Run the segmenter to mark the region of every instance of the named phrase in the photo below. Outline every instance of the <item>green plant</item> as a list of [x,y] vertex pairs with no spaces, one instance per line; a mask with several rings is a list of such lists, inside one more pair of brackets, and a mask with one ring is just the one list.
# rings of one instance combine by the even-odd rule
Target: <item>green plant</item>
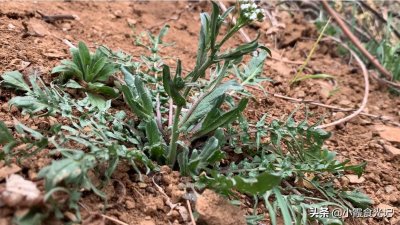
[[[251,192],[252,188],[247,187],[245,192],[253,196],[255,207],[261,199],[268,211],[271,224],[278,224],[277,217],[281,217],[285,224],[310,224],[316,219],[323,224],[343,224],[342,220],[331,215],[327,218],[310,218],[309,213],[310,208],[333,207],[345,210],[357,207],[368,207],[372,202],[366,195],[346,187],[339,189],[332,184],[332,180],[340,178],[343,174],[351,172],[361,176],[365,163],[350,166],[348,160],[341,162],[336,160],[336,153],[323,148],[324,141],[330,137],[329,133],[308,124],[306,120],[296,123],[291,116],[284,122],[275,120],[268,124],[265,123],[266,116],[264,115],[251,132],[256,133],[256,140],[253,147],[259,150],[247,153],[251,155],[237,163],[232,163],[226,168],[211,171],[207,174],[203,174],[195,178],[199,187],[209,186],[224,194],[233,194],[232,189],[241,189],[234,185],[240,185],[240,182],[234,182],[235,177],[257,178],[259,180],[264,174],[275,175],[279,170],[279,179],[285,180],[281,186],[265,187],[274,178],[270,177],[263,182],[264,189]],[[248,224],[257,224],[256,222],[263,219],[261,215],[254,214],[248,217]],[[232,133],[230,135],[244,136],[248,133]],[[260,142],[264,137],[269,137],[269,142]],[[296,187],[291,185],[294,180]]]
[[[169,165],[174,166],[178,155],[178,146],[185,147],[190,145],[197,139],[209,134],[217,129],[233,122],[244,109],[247,103],[247,99],[242,99],[237,105],[225,113],[220,108],[226,100],[225,92],[229,90],[234,91],[242,88],[236,81],[221,82],[226,77],[228,69],[241,61],[243,56],[261,48],[263,58],[256,65],[252,65],[252,69],[258,71],[262,66],[265,59],[267,49],[259,45],[256,39],[249,43],[244,44],[224,53],[220,52],[221,47],[242,27],[248,24],[252,21],[247,13],[242,10],[237,23],[218,42],[217,38],[224,20],[235,7],[231,7],[226,13],[220,15],[218,6],[213,1],[212,14],[201,13],[201,27],[196,65],[194,69],[183,78],[181,64],[178,60],[175,76],[171,76],[170,68],[166,65],[162,65],[162,85],[165,92],[176,107],[173,117],[169,138],[161,139],[159,135],[168,129],[161,127],[162,121],[156,121],[153,99],[157,96],[151,96],[151,88],[146,88],[137,76],[133,76],[127,68],[122,68],[125,78],[126,85],[121,86],[126,101],[130,107],[145,125],[147,135],[156,134],[154,138],[149,138],[150,150],[159,158],[163,158]],[[215,66],[215,80],[209,81],[192,102],[187,100],[191,93],[192,88],[200,78],[204,76],[206,69]],[[254,15],[259,19],[261,14],[254,8]],[[249,79],[254,79],[259,72],[255,72]],[[153,53],[157,47],[151,47]],[[181,110],[187,108],[186,113]]]
[[[142,56],[136,62],[132,56],[120,51],[114,52],[103,45],[92,56],[82,42],[77,49],[72,49],[74,63],[69,61],[56,69],[71,77],[78,76],[78,82],[69,81],[66,87],[85,87],[86,82],[105,82],[111,74],[111,67],[116,67],[125,76],[118,87],[127,105],[136,117],[127,117],[126,112],[111,110],[111,100],[106,101],[89,90],[85,98],[78,100],[73,98],[63,90],[63,86],[51,83],[48,87],[35,75],[29,77],[28,84],[19,72],[8,72],[2,75],[2,85],[23,91],[25,95],[12,98],[8,103],[35,117],[52,115],[65,118],[64,124],[56,124],[41,130],[34,130],[16,121],[14,137],[4,124],[0,122],[0,143],[3,147],[0,157],[8,162],[13,158],[22,160],[46,148],[60,157],[40,171],[38,176],[45,180],[45,201],[48,207],[40,209],[32,208],[28,214],[15,220],[20,225],[34,220],[38,224],[49,216],[63,217],[62,209],[67,208],[75,212],[77,220],[80,220],[78,204],[82,190],[92,191],[107,201],[102,189],[109,181],[118,164],[122,161],[128,162],[139,175],[158,168],[151,159],[179,170],[183,175],[192,177],[198,188],[212,188],[235,199],[238,192],[252,197],[255,208],[260,200],[264,202],[273,224],[277,223],[277,215],[282,216],[285,224],[309,224],[313,219],[308,217],[307,210],[313,207],[328,206],[350,208],[354,205],[363,206],[370,204],[369,199],[361,193],[350,189],[338,189],[332,184],[333,180],[349,172],[361,175],[365,164],[349,165],[349,161],[338,162],[335,153],[323,147],[324,141],[330,137],[329,133],[308,124],[306,120],[296,123],[291,115],[285,122],[278,121],[266,122],[267,113],[254,125],[242,114],[248,103],[243,85],[256,85],[269,78],[261,78],[264,62],[270,51],[258,43],[258,37],[252,41],[224,51],[225,45],[239,29],[262,17],[262,11],[253,3],[247,1],[238,3],[238,23],[227,27],[227,34],[221,35],[220,28],[225,25],[224,21],[236,7],[231,7],[221,15],[218,5],[212,1],[212,14],[201,13],[201,26],[195,67],[186,75],[179,59],[173,74],[159,54],[159,48],[167,46],[162,40],[169,27],[163,27],[158,35],[148,34],[152,46],[148,47],[139,39],[136,43],[150,51],[150,56]],[[93,69],[81,65],[97,65],[89,63],[96,57],[110,67],[97,79]],[[225,152],[226,148],[233,149],[236,154],[245,153],[235,162],[227,162],[231,153]],[[264,216],[255,214],[247,218],[248,224],[255,224]],[[315,191],[307,190],[303,185],[291,186],[299,182],[309,184]],[[66,193],[68,200],[60,201],[60,193]],[[251,54],[252,58],[245,64],[243,57]],[[238,80],[228,79],[231,73],[235,74]],[[95,182],[90,174],[100,178],[100,182]],[[203,78],[209,70],[211,79]],[[327,225],[333,221],[320,221]],[[92,77],[84,81],[84,76]]]
[[[68,120],[68,124],[55,124],[43,130],[34,130],[16,121],[14,126],[18,137],[14,137],[4,124],[0,122],[0,143],[3,147],[0,157],[8,162],[12,158],[17,158],[20,162],[46,148],[51,150],[51,154],[61,154],[61,160],[55,160],[48,166],[41,169],[38,176],[45,179],[45,202],[51,205],[46,213],[41,209],[34,208],[26,217],[20,218],[22,224],[24,218],[30,220],[41,213],[43,220],[53,212],[56,217],[62,218],[64,214],[60,211],[63,207],[55,197],[56,192],[66,192],[69,197],[66,203],[70,209],[74,210],[80,220],[78,203],[82,189],[92,191],[106,200],[104,193],[99,189],[107,184],[119,161],[123,160],[129,163],[140,174],[139,164],[147,172],[156,167],[141,150],[143,146],[140,133],[135,133],[131,130],[132,122],[126,120],[126,113],[122,111],[110,113],[111,102],[107,101],[105,105],[94,105],[88,97],[78,100],[72,98],[60,88],[54,85],[47,87],[39,77],[30,76],[30,86],[25,82],[20,73],[16,72],[3,73],[3,85],[20,89],[25,91],[25,96],[18,96],[11,99],[9,104],[22,109],[24,113],[29,113],[32,117],[53,116],[60,116]],[[95,184],[88,175],[95,172],[97,176],[102,178],[102,184]],[[98,165],[105,165],[105,170],[93,170]]]
[[[70,49],[72,56],[72,61],[68,60],[63,60],[59,66],[53,68],[52,73],[61,73],[60,81],[65,82],[67,87],[72,88],[84,89],[91,94],[97,94],[106,95],[107,97],[114,98],[118,96],[118,91],[111,87],[103,84],[108,81],[111,76],[117,71],[114,63],[110,61],[106,55],[98,48],[95,53],[91,53],[87,47],[83,42],[79,42],[78,48],[72,48]],[[70,78],[74,78],[78,81],[76,82]]]

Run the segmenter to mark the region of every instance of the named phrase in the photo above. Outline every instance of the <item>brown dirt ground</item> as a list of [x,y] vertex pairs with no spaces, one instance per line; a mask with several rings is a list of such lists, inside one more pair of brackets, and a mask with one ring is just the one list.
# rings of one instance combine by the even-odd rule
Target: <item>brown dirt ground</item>
[[[84,2],[50,3],[41,2],[37,3],[2,3],[0,9],[0,73],[11,70],[19,70],[26,75],[35,68],[47,83],[54,78],[48,73],[60,60],[69,57],[68,48],[61,39],[67,39],[74,43],[82,39],[92,47],[102,43],[114,49],[121,49],[137,57],[143,51],[133,44],[132,31],[127,22],[134,23],[136,33],[149,30],[156,31],[166,22],[172,26],[166,38],[166,42],[175,42],[175,46],[163,49],[161,53],[182,59],[185,68],[192,68],[194,64],[199,26],[199,13],[210,6],[203,3],[175,2],[138,2],[102,3]],[[374,201],[374,206],[385,204],[395,208],[395,217],[383,220],[371,219],[346,222],[354,224],[400,224],[400,168],[399,159],[390,157],[383,146],[400,144],[390,142],[381,137],[375,127],[383,122],[360,115],[346,124],[328,129],[334,134],[326,144],[329,148],[338,152],[340,159],[351,159],[352,163],[368,162],[364,176],[365,181],[353,185],[367,193]],[[324,73],[336,76],[335,83],[324,80],[307,80],[293,87],[289,87],[289,82],[299,66],[276,60],[269,59],[263,74],[279,82],[273,83],[265,83],[266,90],[284,95],[318,101],[343,107],[356,107],[360,104],[363,94],[363,80],[361,72],[355,64],[349,64],[348,60],[336,54],[334,45],[327,43],[321,43],[307,68],[308,73]],[[104,213],[130,224],[150,225],[155,224],[185,224],[176,210],[169,214],[169,208],[149,177],[145,177],[144,182],[138,182],[137,177],[122,165],[113,177],[116,181],[109,188],[111,204]],[[314,27],[306,22],[301,16],[278,12],[277,19],[286,26],[274,35],[267,35],[266,31],[270,28],[268,21],[246,30],[252,38],[256,35],[257,30],[262,33],[261,42],[272,48],[282,56],[290,60],[304,61],[315,40],[317,33]],[[255,91],[258,97],[252,102],[247,116],[252,119],[259,119],[265,112],[272,118],[283,118],[302,105],[271,97],[265,97],[259,92]],[[398,122],[400,118],[399,110],[400,98],[391,94],[372,80],[369,100],[366,111],[373,114],[389,116]],[[13,108],[9,111],[7,102],[15,93],[0,89],[0,119],[10,124],[14,117],[26,124],[38,127],[48,119],[33,120]],[[104,206],[102,201],[94,195],[89,194],[84,196],[83,204],[87,210],[82,210],[86,224],[104,224],[104,220],[98,213],[89,215],[88,211],[99,213]],[[181,185],[182,179],[176,172],[165,171],[156,177],[169,196],[176,199],[183,193]],[[24,161],[22,173],[30,179],[34,179],[38,170],[52,160],[46,157],[46,151],[31,160]],[[311,120],[316,121],[323,115],[325,123],[344,117],[345,113],[332,111],[320,107],[310,106]],[[61,14],[71,14],[79,16],[77,20],[67,21],[58,21],[53,24],[47,23],[41,19],[36,10],[48,15]],[[7,224],[13,213],[11,210],[1,210],[0,215],[0,224]],[[304,118],[304,111],[299,110],[295,118]],[[242,209],[247,210],[253,206],[242,203]],[[349,181],[342,180],[340,185],[347,186]],[[338,88],[331,96],[328,92],[334,90],[336,85]],[[106,224],[113,224],[109,220],[105,220]],[[239,43],[239,35],[234,42]]]

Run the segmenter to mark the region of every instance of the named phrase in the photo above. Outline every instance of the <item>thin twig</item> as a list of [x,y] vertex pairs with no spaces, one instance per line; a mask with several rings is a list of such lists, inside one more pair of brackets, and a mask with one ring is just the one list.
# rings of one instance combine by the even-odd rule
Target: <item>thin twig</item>
[[325,128],[331,126],[337,125],[345,122],[353,118],[362,112],[367,104],[369,92],[369,77],[367,69],[365,65],[362,60],[358,57],[356,53],[353,51],[345,44],[336,38],[330,37],[331,39],[336,41],[342,44],[342,46],[346,48],[356,60],[361,68],[363,74],[364,80],[364,95],[362,100],[361,105],[358,109],[348,116],[328,124],[317,126],[317,128]]
[[366,56],[371,63],[389,80],[392,80],[393,77],[392,77],[391,73],[386,70],[374,56],[370,54],[355,36],[349,29],[347,26],[339,16],[335,10],[330,7],[326,0],[322,0],[321,2],[326,10],[334,19],[343,32],[350,40],[361,52],[362,54]]
[[42,18],[44,21],[49,23],[53,23],[58,20],[75,20],[76,18],[76,16],[72,15],[45,15],[39,11],[36,11]]
[[[298,103],[300,103],[318,106],[330,109],[337,112],[350,112],[355,111],[358,109],[350,108],[343,108],[336,106],[324,104],[313,100],[308,100],[296,98],[291,97],[278,94],[269,92],[265,90],[262,90],[254,86],[248,86],[248,88],[251,88],[261,92],[264,92],[268,94],[273,97],[282,99]],[[364,112],[361,112],[360,115],[362,115],[381,120],[381,121],[389,123],[396,126],[400,127],[400,123],[393,121],[393,118],[387,116],[381,115],[377,115]]]
[[189,200],[186,200],[187,205],[191,221],[192,225],[196,225],[196,224],[193,214]]
[[129,225],[129,224],[124,222],[112,217],[102,214],[99,214],[104,218],[114,222],[118,224],[125,225]]
[[83,208],[91,215],[99,215],[106,219],[107,219],[114,222],[118,224],[125,225],[130,225],[126,223],[117,219],[103,214],[99,214],[95,212],[94,212],[85,205],[83,203],[79,202],[77,203]]

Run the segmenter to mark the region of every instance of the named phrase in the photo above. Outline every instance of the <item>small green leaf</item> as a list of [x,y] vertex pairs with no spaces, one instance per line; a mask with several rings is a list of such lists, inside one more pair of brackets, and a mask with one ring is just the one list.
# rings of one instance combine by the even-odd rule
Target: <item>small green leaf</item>
[[163,84],[164,88],[168,95],[172,98],[174,103],[178,106],[183,106],[186,104],[186,100],[182,97],[178,90],[178,89],[174,84],[172,80],[171,81],[170,71],[169,67],[167,65],[163,65]]
[[218,128],[223,126],[231,122],[238,117],[240,113],[244,110],[248,102],[248,99],[243,99],[239,102],[238,106],[230,111],[218,116],[207,116],[205,120],[202,125],[201,129],[193,135],[193,139],[196,139],[213,131]]
[[267,191],[272,189],[278,185],[280,185],[279,184],[281,180],[281,176],[276,174],[273,174],[269,172],[264,172],[253,178],[244,178],[240,176],[235,176],[234,179],[236,182],[236,187],[239,191],[250,194],[255,195],[259,194],[263,194]]
[[91,93],[87,93],[89,101],[93,106],[95,106],[100,109],[104,109],[106,106],[106,101],[102,96],[95,94]]
[[88,83],[88,87],[87,88],[90,92],[98,94],[101,94],[111,98],[117,98],[119,95],[118,91],[111,87],[105,85],[101,83],[95,82],[97,83]]
[[20,72],[16,71],[13,71],[9,72],[5,72],[2,76],[5,85],[14,88],[22,90],[29,92],[30,90],[30,88],[28,84],[24,81],[23,76]]
[[16,141],[15,140],[12,135],[11,133],[3,121],[0,121],[0,144],[3,145],[12,142]]
[[72,80],[68,80],[68,81],[65,85],[65,87],[76,89],[81,89],[83,88],[79,83],[74,80],[70,79]]
[[200,119],[205,117],[213,108],[217,100],[221,96],[225,93],[231,90],[232,91],[242,90],[242,86],[235,81],[236,80],[232,80],[227,82],[226,82],[218,86],[211,92],[205,97],[203,98],[199,104],[191,106],[195,108],[196,109],[190,109],[191,114],[189,118],[181,125],[182,129],[186,129],[190,126],[192,125]]

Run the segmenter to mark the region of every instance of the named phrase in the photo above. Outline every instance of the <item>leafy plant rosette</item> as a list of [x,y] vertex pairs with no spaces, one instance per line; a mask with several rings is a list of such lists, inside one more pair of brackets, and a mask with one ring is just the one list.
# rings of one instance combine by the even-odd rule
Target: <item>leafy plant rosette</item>
[[70,50],[72,56],[72,60],[63,60],[59,66],[53,68],[52,73],[57,73],[62,75],[59,78],[62,83],[66,82],[65,86],[69,88],[83,89],[91,95],[102,95],[111,98],[115,98],[119,96],[118,90],[105,84],[113,74],[117,72],[118,70],[114,63],[98,48],[95,53],[91,53],[85,43],[79,41],[78,47],[72,47]]

